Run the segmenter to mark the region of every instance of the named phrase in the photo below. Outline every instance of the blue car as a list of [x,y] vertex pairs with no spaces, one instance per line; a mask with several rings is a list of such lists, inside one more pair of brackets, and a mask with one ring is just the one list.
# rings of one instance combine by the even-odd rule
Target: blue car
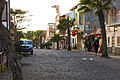
[[33,53],[33,46],[31,40],[21,40],[20,43],[20,51],[18,52],[31,52],[32,55]]

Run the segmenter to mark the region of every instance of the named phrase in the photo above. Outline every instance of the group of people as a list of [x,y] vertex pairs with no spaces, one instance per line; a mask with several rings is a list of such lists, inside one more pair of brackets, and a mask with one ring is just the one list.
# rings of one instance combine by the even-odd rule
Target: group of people
[[86,39],[85,38],[84,47],[85,51],[91,52],[95,51],[96,55],[97,54],[99,46],[99,37],[94,38]]

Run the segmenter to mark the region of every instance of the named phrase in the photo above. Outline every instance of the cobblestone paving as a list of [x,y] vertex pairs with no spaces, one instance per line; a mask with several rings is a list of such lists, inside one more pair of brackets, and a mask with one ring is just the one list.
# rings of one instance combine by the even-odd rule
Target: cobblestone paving
[[[35,49],[33,55],[28,55],[23,58],[22,59],[22,71],[24,79],[25,80],[120,80],[120,59],[114,59],[116,58],[109,59],[101,58],[97,56],[93,56],[88,54],[88,53],[86,54],[82,52],[76,51],[72,51],[54,50],[47,50]],[[0,80],[11,80],[11,74],[9,69],[6,70],[8,71],[4,71],[1,76]]]

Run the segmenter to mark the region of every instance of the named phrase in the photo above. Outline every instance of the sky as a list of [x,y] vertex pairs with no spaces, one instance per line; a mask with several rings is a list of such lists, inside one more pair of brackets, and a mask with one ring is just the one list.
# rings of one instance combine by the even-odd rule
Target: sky
[[[70,9],[77,4],[78,4],[79,0],[10,0],[11,2],[11,8],[16,9],[22,9],[28,11],[29,16],[30,15],[34,15],[29,17],[31,20],[30,22],[25,22],[20,25],[28,28],[26,29],[27,31],[31,30],[35,31],[36,30],[46,30],[48,26],[47,27],[48,23],[53,23],[55,22],[56,10],[57,9],[50,7],[57,4],[58,5],[60,5],[60,15],[63,15],[70,12]],[[26,25],[30,24],[29,25],[29,26]]]

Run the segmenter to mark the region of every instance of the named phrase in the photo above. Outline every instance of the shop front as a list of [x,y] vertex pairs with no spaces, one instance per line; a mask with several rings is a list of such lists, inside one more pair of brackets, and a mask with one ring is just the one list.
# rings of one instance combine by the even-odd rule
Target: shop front
[[94,42],[97,38],[99,41],[99,47],[98,52],[101,53],[101,49],[102,39],[102,35],[100,34],[90,34],[91,35],[87,35],[85,38],[84,36],[84,47],[86,51],[93,52],[95,51],[95,47]]

